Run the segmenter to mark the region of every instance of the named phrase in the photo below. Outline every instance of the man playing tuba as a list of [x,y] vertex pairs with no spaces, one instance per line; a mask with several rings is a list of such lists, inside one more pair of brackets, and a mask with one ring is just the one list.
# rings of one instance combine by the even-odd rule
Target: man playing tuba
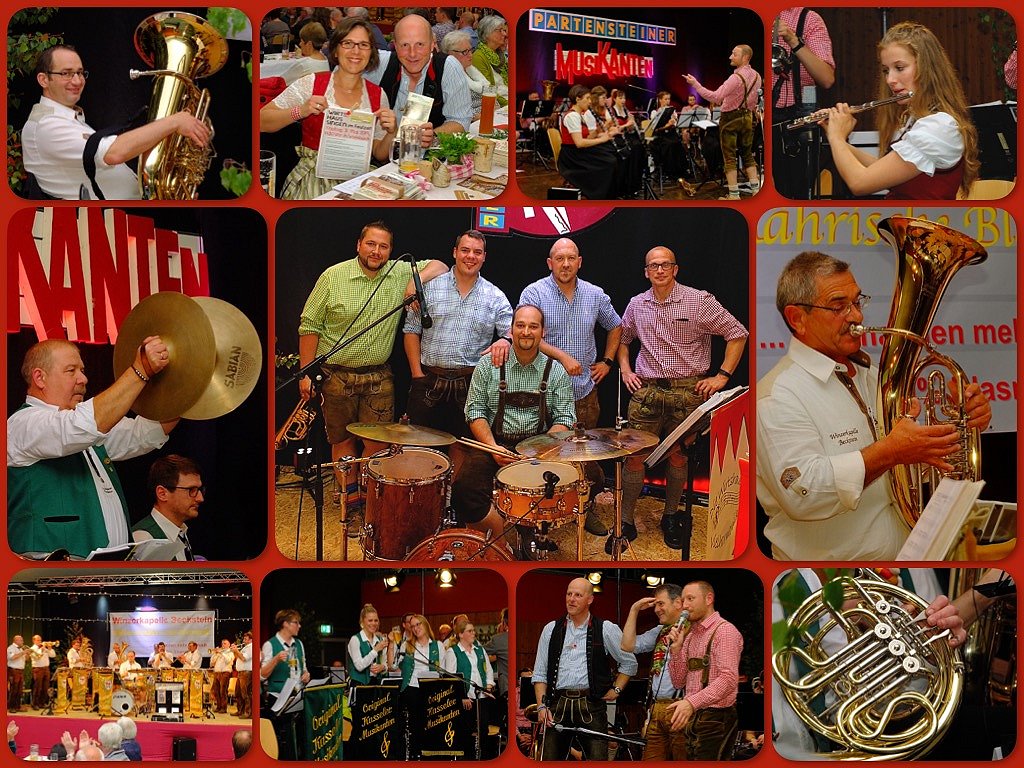
[[[949,457],[958,450],[959,434],[953,424],[922,425],[915,422],[921,403],[913,399],[905,418],[895,421],[887,435],[879,437],[875,407],[879,370],[861,348],[861,339],[850,330],[863,322],[862,308],[870,297],[864,296],[848,264],[823,253],[803,252],[787,263],[778,281],[776,304],[793,336],[786,355],[757,385],[757,496],[769,519],[764,531],[776,559],[834,560],[890,560],[896,557],[908,534],[889,493],[888,473],[895,465],[924,463],[950,472]],[[977,384],[970,384],[964,394],[968,428],[987,429],[992,417],[990,404]]]
[[[97,198],[97,186],[105,199],[140,199],[140,191],[135,173],[124,163],[157,146],[165,137],[177,134],[201,146],[206,146],[211,138],[208,126],[187,111],[181,111],[119,134],[110,133],[102,138],[90,140],[95,132],[85,121],[83,112],[78,106],[89,75],[79,55],[71,46],[60,45],[48,49],[39,56],[35,72],[36,79],[42,90],[42,98],[34,106],[22,131],[23,158],[26,171],[32,175],[28,196],[35,199],[64,199]],[[91,165],[93,176],[86,170]]]

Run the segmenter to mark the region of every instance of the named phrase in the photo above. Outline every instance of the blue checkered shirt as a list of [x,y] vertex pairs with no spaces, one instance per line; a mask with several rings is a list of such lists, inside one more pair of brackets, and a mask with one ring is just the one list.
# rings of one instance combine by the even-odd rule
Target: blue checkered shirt
[[495,332],[500,338],[509,336],[512,317],[512,308],[505,294],[492,283],[479,276],[465,298],[460,295],[455,279],[454,271],[450,271],[423,285],[426,307],[433,322],[432,328],[422,329],[419,313],[407,312],[403,333],[421,335],[420,363],[434,367],[452,368],[475,366],[486,348],[493,342]]
[[621,325],[621,318],[612,306],[609,296],[600,287],[578,278],[573,301],[568,301],[553,277],[550,275],[527,286],[521,294],[519,305],[531,304],[540,308],[545,315],[545,342],[569,354],[579,362],[584,370],[578,375],[571,378],[575,400],[582,399],[594,389],[594,383],[590,377],[590,366],[597,361],[597,350],[594,331],[598,324],[607,332]]

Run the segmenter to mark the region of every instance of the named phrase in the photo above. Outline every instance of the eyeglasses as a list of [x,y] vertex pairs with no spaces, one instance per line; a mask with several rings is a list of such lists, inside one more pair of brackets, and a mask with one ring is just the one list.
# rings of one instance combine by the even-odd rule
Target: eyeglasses
[[173,490],[185,490],[191,498],[196,498],[200,494],[205,495],[206,488],[204,484],[199,486],[175,486]]
[[71,80],[78,76],[83,80],[87,80],[89,76],[89,70],[63,70],[58,72],[51,71],[47,71],[47,74],[66,82]]
[[362,51],[368,51],[371,47],[371,43],[367,41],[362,41],[344,40],[340,42],[340,47],[345,50],[358,49]]
[[456,55],[467,55],[472,53],[472,48],[467,48],[465,49],[453,50],[449,53]]
[[853,301],[836,306],[826,306],[803,303],[796,303],[793,305],[814,309],[818,309],[830,311],[837,317],[845,318],[849,316],[855,308],[859,312],[870,302],[871,298],[869,295],[861,294]]
[[653,262],[645,265],[645,269],[655,272],[660,271],[671,271],[672,268],[676,266],[676,262]]

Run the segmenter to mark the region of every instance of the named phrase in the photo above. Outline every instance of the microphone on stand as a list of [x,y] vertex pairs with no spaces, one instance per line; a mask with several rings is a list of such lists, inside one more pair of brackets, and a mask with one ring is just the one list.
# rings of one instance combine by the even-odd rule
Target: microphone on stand
[[412,273],[416,295],[420,308],[420,313],[421,325],[423,329],[428,329],[432,327],[432,319],[429,315],[425,299],[424,291],[417,263],[415,258],[410,252],[404,255],[408,256],[412,267]]

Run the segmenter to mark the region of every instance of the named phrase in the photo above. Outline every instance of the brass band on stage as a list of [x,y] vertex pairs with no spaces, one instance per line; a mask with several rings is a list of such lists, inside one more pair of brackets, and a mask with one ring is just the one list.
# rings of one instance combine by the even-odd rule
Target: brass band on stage
[[61,667],[56,670],[56,691],[54,711],[58,713],[98,711],[101,716],[107,717],[127,714],[152,715],[155,710],[158,683],[180,683],[182,687],[182,712],[192,718],[202,718],[209,707],[209,693],[212,680],[211,670],[175,668],[135,670],[123,676],[110,667]]

